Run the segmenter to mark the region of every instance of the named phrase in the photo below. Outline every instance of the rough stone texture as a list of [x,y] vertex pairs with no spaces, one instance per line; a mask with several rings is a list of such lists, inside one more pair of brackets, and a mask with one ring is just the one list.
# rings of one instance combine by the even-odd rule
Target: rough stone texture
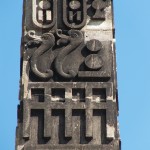
[[21,53],[21,70],[20,93],[20,104],[18,107],[18,123],[16,135],[16,150],[120,150],[120,142],[117,123],[118,107],[116,75],[116,66],[115,45],[113,21],[113,6],[111,0],[36,0],[24,0],[23,30],[22,34]]

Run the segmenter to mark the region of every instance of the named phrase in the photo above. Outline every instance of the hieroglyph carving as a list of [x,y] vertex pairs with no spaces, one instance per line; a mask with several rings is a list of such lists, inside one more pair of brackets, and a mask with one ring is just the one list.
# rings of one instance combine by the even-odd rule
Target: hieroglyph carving
[[[57,71],[62,77],[69,78],[75,77],[77,75],[79,66],[80,65],[80,61],[75,61],[77,62],[74,69],[69,69],[67,74],[63,70],[63,62],[65,58],[66,56],[67,58],[67,55],[73,51],[81,51],[84,45],[83,42],[84,42],[83,33],[81,31],[77,30],[71,30],[67,33],[69,34],[68,41],[69,39],[69,44],[65,47],[59,52],[57,58],[56,56],[55,65]],[[61,38],[61,35],[60,36]]]
[[31,58],[31,68],[35,75],[39,76],[37,77],[45,78],[49,78],[53,76],[53,71],[49,69],[48,69],[46,73],[43,73],[39,71],[37,65],[38,57],[44,53],[44,52],[50,50],[50,52],[55,44],[55,38],[53,34],[51,33],[46,33],[42,35],[41,40],[41,44],[37,50],[36,49]]
[[[69,79],[76,77],[80,72],[81,65],[85,64],[84,71],[89,71],[93,72],[96,71],[100,71],[102,67],[105,69],[104,63],[108,60],[103,61],[103,56],[105,60],[106,55],[99,53],[102,51],[107,51],[99,40],[93,39],[89,41],[85,44],[84,41],[84,32],[83,32],[79,30],[73,30],[73,29],[68,31],[68,35],[64,34],[63,34],[61,30],[57,30],[55,37],[53,33],[46,33],[41,36],[42,37],[35,36],[33,37],[37,37],[37,39],[29,41],[28,46],[30,43],[30,48],[33,43],[37,47],[37,43],[38,43],[39,47],[35,49],[31,56],[30,63],[31,69],[34,74],[38,77],[42,79],[48,79],[53,77],[53,75],[57,72],[61,77],[66,78],[71,78]],[[38,62],[40,57],[47,51],[50,51],[50,55],[48,57],[54,56],[53,60],[51,59],[50,67],[46,69],[46,72],[41,72],[38,68]],[[50,69],[51,68],[56,69],[55,73]],[[111,59],[111,56],[108,55],[107,57]],[[71,62],[68,65],[67,61]],[[71,60],[67,60],[70,58],[71,56]],[[45,61],[49,61],[47,60],[42,60]],[[105,72],[104,75],[106,75]],[[84,54],[87,53],[86,55]],[[42,67],[42,62],[41,65]]]
[[71,28],[79,28],[83,27],[86,23],[87,13],[87,4],[86,0],[63,0],[63,20],[66,26],[70,27]]
[[45,28],[50,28],[55,24],[56,20],[56,9],[57,11],[56,6],[57,6],[56,4],[56,0],[32,0],[32,18],[34,25],[38,26],[36,27]]
[[[32,0],[32,18],[34,25],[40,28],[47,29],[49,29],[53,27],[56,23],[57,13],[61,13],[59,12],[57,12],[57,8],[58,2],[55,0]],[[86,26],[87,14],[87,9],[88,9],[86,0],[62,0],[63,2],[62,8],[63,18],[63,23],[68,27],[73,29],[77,29],[82,28],[85,24]],[[91,19],[100,19],[104,20],[105,18],[105,8],[109,6],[110,4],[109,0],[94,0],[93,2],[92,0],[91,7],[94,9],[94,13]]]
[[109,6],[109,1],[105,0],[95,0],[92,2],[92,6],[95,10],[95,14],[93,15],[93,19],[105,19],[105,13],[104,9]]

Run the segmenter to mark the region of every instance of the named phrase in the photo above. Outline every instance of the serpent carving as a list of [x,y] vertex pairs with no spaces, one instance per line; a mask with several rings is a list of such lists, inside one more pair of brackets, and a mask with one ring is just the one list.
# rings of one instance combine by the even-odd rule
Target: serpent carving
[[63,67],[63,63],[65,59],[71,52],[81,49],[82,46],[80,46],[83,42],[84,38],[83,37],[83,33],[81,31],[75,30],[69,30],[68,32],[69,36],[66,36],[62,34],[58,35],[64,39],[65,37],[68,41],[69,39],[69,44],[61,50],[58,54],[58,55],[55,60],[55,67],[57,72],[63,77],[68,78],[72,78],[76,76],[78,72],[72,69],[68,70],[68,72],[64,72]]
[[34,74],[39,77],[45,79],[49,78],[53,76],[53,71],[49,69],[44,73],[39,71],[37,65],[38,57],[44,53],[45,52],[52,49],[52,48],[55,44],[55,38],[53,34],[51,33],[46,33],[42,35],[41,39],[41,43],[40,47],[36,50],[35,51],[32,56],[31,59],[31,68]]

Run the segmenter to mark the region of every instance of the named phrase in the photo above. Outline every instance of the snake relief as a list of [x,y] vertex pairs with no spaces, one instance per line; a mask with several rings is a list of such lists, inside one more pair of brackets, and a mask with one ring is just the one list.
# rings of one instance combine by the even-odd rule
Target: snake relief
[[31,58],[31,69],[34,74],[39,77],[44,79],[51,78],[53,75],[53,71],[51,69],[47,69],[47,71],[45,73],[40,71],[39,70],[37,65],[38,61],[38,58],[45,52],[49,50],[53,50],[52,49],[55,44],[55,38],[53,34],[51,33],[46,33],[42,35],[41,40],[41,44],[38,49],[36,49]]
[[[64,39],[65,38],[69,41],[68,45],[62,48],[58,54],[55,60],[55,66],[56,70],[59,74],[60,75],[65,78],[72,78],[76,76],[78,72],[78,69],[75,69],[71,68],[67,70],[67,72],[64,71],[63,66],[63,62],[65,61],[66,57],[70,57],[68,55],[74,51],[80,51],[83,47],[83,43],[84,39],[83,34],[81,31],[75,30],[69,30],[68,32],[69,36],[63,35],[64,34],[59,34],[59,37]],[[76,66],[79,67],[79,65]]]

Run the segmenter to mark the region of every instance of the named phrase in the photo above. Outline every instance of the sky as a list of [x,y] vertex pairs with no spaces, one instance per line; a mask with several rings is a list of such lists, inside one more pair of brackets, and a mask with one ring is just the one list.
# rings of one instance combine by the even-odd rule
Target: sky
[[[122,144],[122,150],[150,150],[150,116],[150,72],[150,5],[150,1],[148,0],[141,1],[137,0],[114,0],[114,4],[116,35],[117,66],[118,81],[119,97],[119,116],[120,132]],[[1,0],[0,5],[1,5],[0,14],[0,85],[0,150],[15,150],[15,130],[17,123],[17,105],[19,102],[18,98],[19,92],[19,82],[20,78],[19,74],[20,70],[20,50],[22,15],[22,0]]]

